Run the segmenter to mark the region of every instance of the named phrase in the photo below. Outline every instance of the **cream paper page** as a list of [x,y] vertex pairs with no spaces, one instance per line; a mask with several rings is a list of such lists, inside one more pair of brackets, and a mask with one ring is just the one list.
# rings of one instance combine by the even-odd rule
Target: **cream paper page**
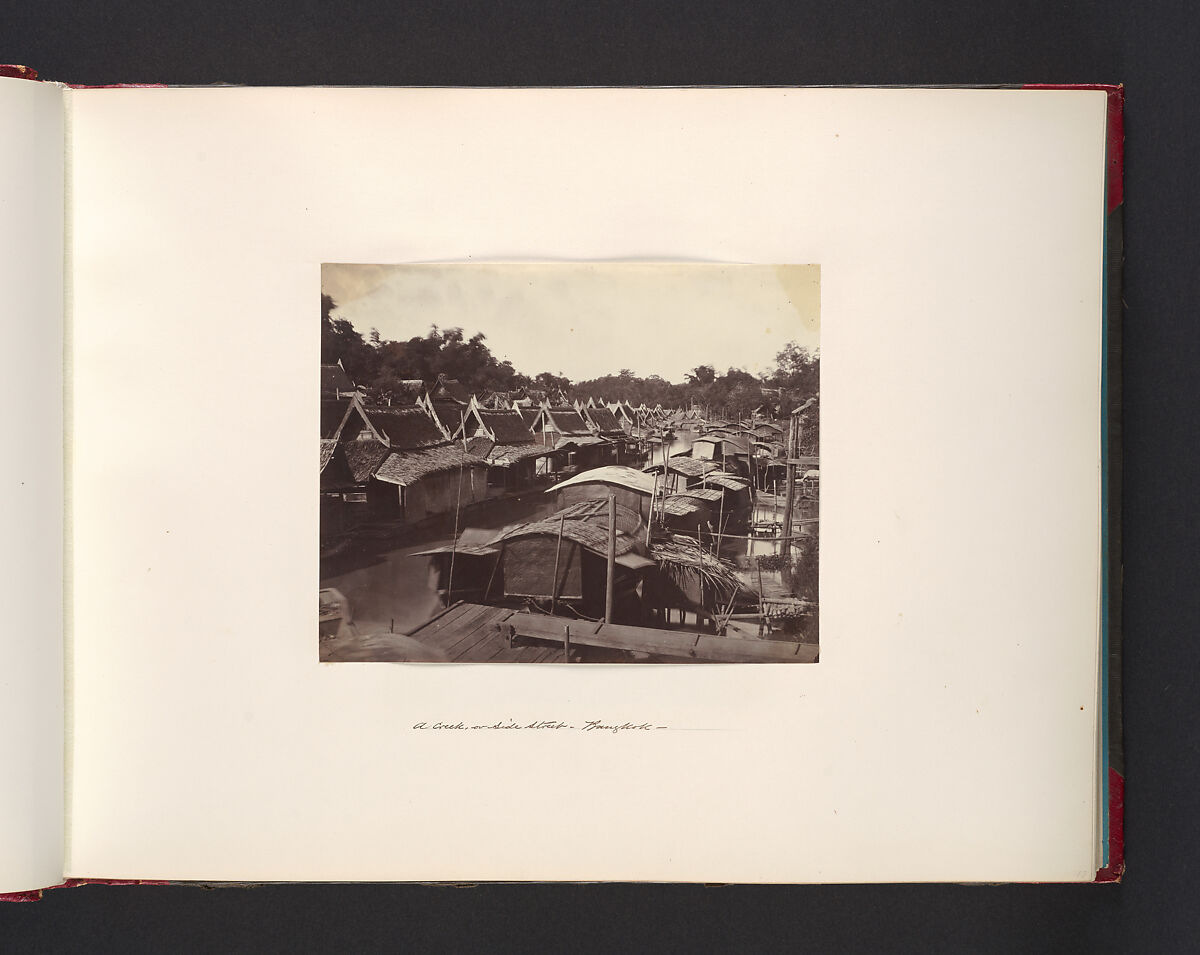
[[0,726],[0,767],[0,893],[40,888],[60,882],[63,874],[64,714],[63,670],[63,390],[64,108],[61,88],[20,79],[0,78],[0,217],[0,285],[6,297],[1,322],[7,349],[8,387],[15,404],[0,465],[4,486],[0,517],[7,536],[0,562],[6,593],[4,626],[0,634]]
[[[921,90],[171,90],[74,91],[74,735],[69,873],[76,876],[265,880],[618,879],[740,881],[1084,880],[1093,875],[1104,113],[1103,93]],[[321,262],[627,260],[819,264],[821,271],[823,493],[820,663],[806,666],[518,666],[316,663],[318,300]],[[668,726],[652,733],[423,733],[417,722],[597,721]],[[647,328],[645,348],[667,348],[676,328]]]

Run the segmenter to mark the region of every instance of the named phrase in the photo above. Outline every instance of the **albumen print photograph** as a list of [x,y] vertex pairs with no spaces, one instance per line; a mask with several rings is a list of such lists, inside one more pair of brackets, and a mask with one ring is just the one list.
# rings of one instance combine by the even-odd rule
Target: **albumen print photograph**
[[319,660],[326,662],[610,663],[816,663],[819,658],[819,564],[820,270],[818,265],[592,263],[584,264],[326,264],[321,268]]

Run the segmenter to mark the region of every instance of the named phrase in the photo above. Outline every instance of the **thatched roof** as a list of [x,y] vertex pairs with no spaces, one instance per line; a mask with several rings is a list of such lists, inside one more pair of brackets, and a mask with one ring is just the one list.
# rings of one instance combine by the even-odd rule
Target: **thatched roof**
[[534,442],[534,436],[520,414],[513,410],[498,410],[478,409],[476,413],[481,424],[491,438],[497,443],[514,445]]
[[320,470],[324,471],[332,458],[337,446],[337,440],[322,439],[320,442]]
[[[606,501],[584,501],[563,509],[541,520],[506,528],[494,539],[493,543],[531,536],[558,536],[561,525],[562,536],[601,556],[607,555],[609,533]],[[635,552],[644,552],[640,530],[642,526],[639,516],[629,509],[616,505],[616,522],[617,532],[614,549],[617,556]]]
[[656,507],[661,509],[665,514],[677,517],[685,517],[696,514],[703,510],[706,505],[695,498],[681,493],[668,496],[665,500],[660,500]]
[[692,498],[699,500],[714,502],[718,502],[723,499],[724,493],[722,489],[718,488],[693,488],[676,492],[676,496]]
[[508,466],[525,459],[548,456],[553,451],[544,445],[533,443],[514,445],[496,443],[485,456],[489,464],[497,466]]
[[387,440],[390,446],[395,450],[408,450],[433,446],[446,441],[444,436],[423,409],[416,407],[394,407],[373,408],[368,411],[368,417],[372,424]]
[[465,452],[460,443],[446,443],[436,447],[390,453],[374,474],[375,479],[407,487],[432,474],[464,468],[487,467],[483,459]]
[[[666,466],[669,471],[690,477],[699,477],[711,472],[720,470],[720,465],[712,461],[683,456],[669,458]],[[642,470],[649,472],[661,471],[664,466],[660,463],[648,465]]]
[[547,429],[566,435],[573,435],[586,436],[591,434],[590,430],[578,412],[574,408],[553,407],[545,410]]
[[607,444],[608,442],[600,436],[587,434],[589,435],[572,435],[560,436],[560,440],[553,446],[557,449],[567,449]]
[[530,406],[514,407],[521,418],[527,429],[532,430],[540,415],[540,409]]
[[624,432],[613,412],[606,407],[600,406],[591,406],[585,409],[584,414],[594,430],[601,435],[624,435]]
[[366,482],[389,455],[389,447],[374,439],[370,440],[345,442],[341,446],[341,452],[348,467],[354,483],[358,484]]
[[461,427],[463,419],[463,406],[459,404],[442,400],[429,402],[427,410],[435,424],[443,433],[447,437],[453,436]]
[[720,473],[709,473],[704,476],[704,481],[706,485],[716,485],[725,489],[737,491],[746,490],[749,486],[748,482],[728,474]]
[[485,435],[476,436],[468,439],[464,442],[467,453],[486,459],[489,455],[495,446],[495,442]]
[[698,575],[725,600],[743,588],[732,564],[714,555],[694,540],[682,536],[665,541],[656,541],[651,544],[651,555],[659,566],[660,572],[683,590],[687,591],[689,582]]

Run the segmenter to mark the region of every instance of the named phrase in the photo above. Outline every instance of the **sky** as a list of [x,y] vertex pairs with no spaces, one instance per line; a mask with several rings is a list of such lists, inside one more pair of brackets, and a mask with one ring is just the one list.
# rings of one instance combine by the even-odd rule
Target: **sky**
[[733,366],[754,374],[772,369],[775,356],[790,340],[814,350],[819,346],[820,274],[817,265],[774,266],[713,264],[574,263],[566,264],[322,265],[322,290],[336,302],[334,317],[348,319],[364,337],[375,327],[384,339],[403,340],[426,334],[431,326],[462,327],[467,338],[481,330],[494,356],[510,360],[517,371],[532,376],[545,370],[579,382],[629,369],[642,378],[654,374],[678,383],[699,364],[713,365],[720,375]]

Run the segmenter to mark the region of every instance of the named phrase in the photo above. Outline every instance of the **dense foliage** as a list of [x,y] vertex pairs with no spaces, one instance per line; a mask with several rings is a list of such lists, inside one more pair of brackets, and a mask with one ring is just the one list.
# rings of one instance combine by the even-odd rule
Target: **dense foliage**
[[322,363],[332,364],[340,360],[352,380],[377,396],[404,393],[403,381],[435,379],[439,374],[461,381],[469,390],[479,393],[531,390],[562,394],[570,398],[593,398],[668,408],[700,407],[710,414],[743,416],[766,402],[784,413],[819,390],[820,354],[790,342],[776,356],[773,373],[758,377],[734,367],[719,375],[712,364],[694,368],[683,383],[671,383],[659,376],[638,377],[628,368],[615,374],[578,382],[544,371],[530,376],[517,371],[510,362],[498,360],[491,352],[481,331],[468,338],[460,327],[441,329],[434,325],[424,337],[414,337],[402,342],[383,340],[374,329],[366,340],[348,321],[331,316],[336,305],[328,295],[322,296]]

